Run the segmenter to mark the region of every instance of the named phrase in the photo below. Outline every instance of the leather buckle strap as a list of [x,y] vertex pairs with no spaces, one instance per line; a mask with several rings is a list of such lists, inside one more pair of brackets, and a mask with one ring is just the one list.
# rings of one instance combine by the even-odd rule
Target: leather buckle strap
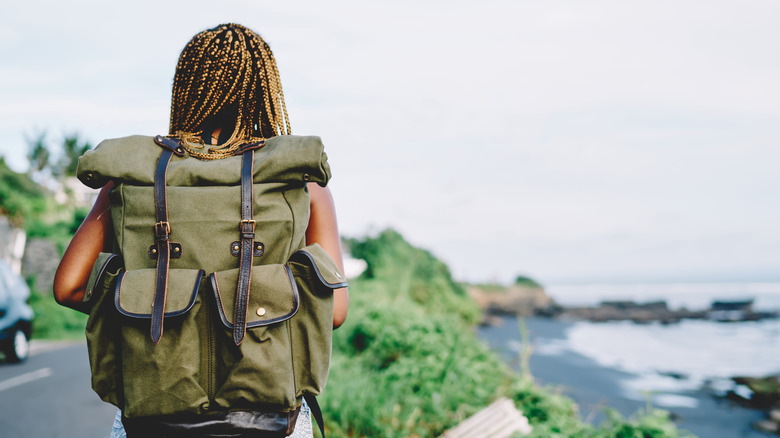
[[150,335],[154,345],[158,344],[161,339],[163,331],[163,324],[168,282],[168,276],[170,261],[170,238],[171,228],[168,220],[166,190],[167,169],[173,154],[173,150],[164,148],[160,156],[155,174],[154,185],[155,210],[156,222],[154,226],[155,236],[157,243],[157,259],[155,293],[153,302]]
[[256,223],[253,217],[253,182],[254,150],[248,149],[242,155],[241,180],[241,220],[239,224],[240,235],[239,274],[235,298],[235,310],[234,317],[233,338],[236,345],[240,345],[244,338],[246,330],[246,320],[251,280],[251,270],[253,263],[255,228]]
[[322,412],[316,398],[313,394],[305,393],[304,398],[309,406],[310,410],[316,421],[319,427],[319,429],[323,438],[326,438],[324,427],[324,422]]

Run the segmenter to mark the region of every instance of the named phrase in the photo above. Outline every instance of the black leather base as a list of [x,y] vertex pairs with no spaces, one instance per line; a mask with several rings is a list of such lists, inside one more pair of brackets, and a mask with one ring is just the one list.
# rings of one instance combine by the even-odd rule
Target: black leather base
[[285,412],[236,411],[199,416],[193,416],[128,419],[122,419],[128,438],[254,438],[282,438],[291,435],[300,409],[294,411]]

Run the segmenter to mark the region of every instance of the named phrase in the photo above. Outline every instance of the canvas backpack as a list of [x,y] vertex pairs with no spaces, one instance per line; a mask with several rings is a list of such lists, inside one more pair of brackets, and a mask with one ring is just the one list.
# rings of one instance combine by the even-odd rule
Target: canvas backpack
[[222,415],[232,412],[262,411],[271,413],[279,428],[290,432],[303,396],[319,395],[326,382],[330,358],[334,289],[348,285],[335,263],[319,245],[304,242],[309,218],[308,182],[326,185],[331,173],[318,137],[280,136],[243,147],[238,155],[208,162],[190,157],[175,138],[134,136],[104,141],[79,159],[78,179],[94,189],[114,180],[109,196],[114,234],[113,252],[98,255],[84,297],[92,306],[86,329],[93,388],[102,399],[119,407],[127,420],[165,416]]

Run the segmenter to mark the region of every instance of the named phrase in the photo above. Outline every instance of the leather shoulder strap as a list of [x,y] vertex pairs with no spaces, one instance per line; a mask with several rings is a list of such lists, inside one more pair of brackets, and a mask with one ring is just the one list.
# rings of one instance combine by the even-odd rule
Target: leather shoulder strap
[[154,187],[155,209],[156,222],[154,226],[154,231],[157,248],[157,270],[155,290],[151,322],[151,338],[155,345],[159,342],[162,336],[165,304],[168,284],[168,275],[170,259],[170,238],[171,228],[168,220],[166,190],[166,181],[168,165],[174,152],[168,148],[164,148],[160,156],[155,174]]
[[241,182],[241,220],[239,224],[240,236],[239,275],[235,299],[234,325],[233,338],[236,345],[240,345],[245,337],[247,311],[251,280],[251,270],[253,262],[255,221],[253,217],[253,179],[254,149],[248,149],[242,155]]
[[322,438],[326,438],[324,427],[324,421],[320,406],[319,405],[315,396],[311,394],[304,394],[304,398],[308,404],[312,414],[317,422]]

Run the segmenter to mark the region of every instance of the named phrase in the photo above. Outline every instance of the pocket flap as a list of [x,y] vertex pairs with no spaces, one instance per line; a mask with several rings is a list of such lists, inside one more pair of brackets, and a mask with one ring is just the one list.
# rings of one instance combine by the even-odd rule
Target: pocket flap
[[[299,293],[289,266],[278,264],[267,265],[253,266],[251,270],[251,280],[247,310],[247,328],[264,326],[289,319],[299,310]],[[210,279],[220,317],[225,326],[232,329],[234,325],[235,315],[235,301],[239,269],[211,273]]]
[[336,289],[348,286],[348,283],[335,262],[330,255],[317,243],[307,246],[296,252],[290,258],[290,262],[296,263],[310,267],[315,275],[311,275],[312,278],[316,278],[325,286],[331,289]]
[[101,291],[108,292],[112,287],[111,282],[123,267],[122,257],[117,254],[101,252],[94,263],[88,280],[83,299],[84,302],[89,302],[95,293]]
[[[118,311],[124,315],[136,318],[151,318],[155,292],[157,270],[153,268],[126,271],[118,278],[115,294],[115,304]],[[164,317],[173,317],[181,315],[190,310],[195,302],[202,278],[205,273],[203,270],[187,269],[170,269],[168,273],[168,284],[165,305]]]

